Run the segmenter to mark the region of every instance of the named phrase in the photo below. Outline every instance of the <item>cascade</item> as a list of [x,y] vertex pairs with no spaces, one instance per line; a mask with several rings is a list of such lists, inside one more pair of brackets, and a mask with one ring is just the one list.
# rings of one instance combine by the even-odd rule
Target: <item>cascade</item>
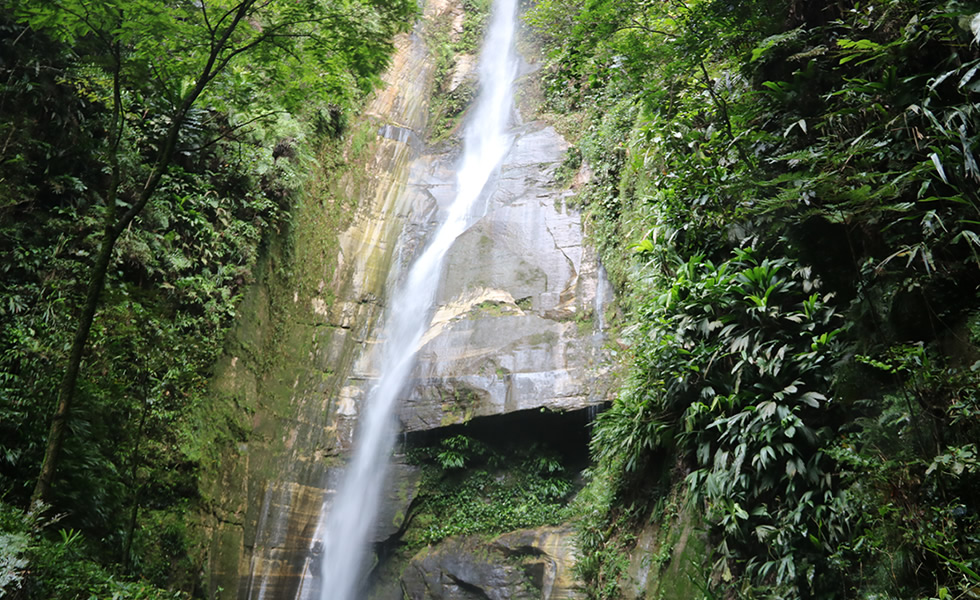
[[511,146],[512,136],[507,132],[513,109],[513,83],[518,69],[513,47],[516,0],[496,0],[481,56],[479,71],[481,90],[464,133],[463,154],[456,175],[456,193],[447,215],[390,299],[386,312],[380,379],[370,392],[360,414],[353,452],[336,495],[324,503],[311,551],[315,561],[304,574],[298,597],[302,599],[345,600],[355,597],[367,543],[379,506],[387,463],[396,439],[392,424],[393,411],[414,366],[416,351],[427,328],[446,253],[481,209],[481,200],[487,197],[486,186]]
[[593,309],[595,313],[597,331],[602,334],[606,328],[604,309],[607,302],[607,297],[611,293],[607,290],[610,287],[604,266],[599,265],[598,278]]

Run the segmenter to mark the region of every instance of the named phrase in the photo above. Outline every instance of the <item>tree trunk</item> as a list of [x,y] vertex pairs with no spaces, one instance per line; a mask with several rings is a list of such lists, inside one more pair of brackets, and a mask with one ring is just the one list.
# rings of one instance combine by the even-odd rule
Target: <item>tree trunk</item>
[[140,459],[140,451],[142,438],[150,405],[147,387],[147,379],[145,371],[140,383],[143,393],[143,400],[140,420],[134,445],[130,469],[130,486],[132,490],[132,503],[129,523],[126,532],[120,562],[123,566],[124,571],[128,571],[131,566],[131,550],[137,522],[141,498],[144,486],[138,482],[138,470]]
[[120,42],[113,42],[111,49],[114,58],[113,87],[113,124],[109,154],[112,176],[106,196],[107,215],[104,235],[97,260],[93,266],[85,301],[72,344],[67,368],[59,387],[56,411],[52,421],[45,455],[31,500],[31,504],[48,499],[64,438],[66,422],[70,412],[84,351],[98,305],[116,240],[148,203],[168,168],[174,153],[181,129],[191,108],[207,86],[229,63],[233,57],[254,47],[268,39],[264,34],[249,43],[229,52],[232,35],[245,19],[256,0],[242,0],[226,14],[231,16],[231,20],[222,31],[212,30],[211,51],[194,87],[186,93],[174,114],[165,139],[148,177],[134,203],[117,219],[116,208],[121,180],[118,154],[122,137],[124,119],[122,109],[121,84],[122,56]]
[[31,504],[41,501],[47,501],[58,459],[63,444],[66,422],[70,412],[84,351],[105,282],[107,272],[115,242],[119,235],[107,226],[96,262],[93,266],[85,301],[71,347],[68,364],[58,391],[57,408],[51,423],[45,455],[36,485],[31,497]]

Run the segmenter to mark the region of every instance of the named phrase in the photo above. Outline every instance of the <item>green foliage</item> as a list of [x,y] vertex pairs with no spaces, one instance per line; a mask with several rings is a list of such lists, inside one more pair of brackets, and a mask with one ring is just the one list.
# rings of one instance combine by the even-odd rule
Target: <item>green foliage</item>
[[618,465],[626,474],[642,470],[653,451],[671,449],[694,466],[686,480],[693,501],[705,505],[706,517],[720,539],[717,571],[722,580],[731,581],[734,571],[744,572],[756,581],[768,580],[791,595],[803,593],[797,588],[804,579],[819,587],[823,573],[814,581],[815,557],[809,547],[834,547],[845,532],[828,469],[831,465],[820,450],[830,433],[820,425],[828,420],[830,366],[839,354],[835,338],[840,332],[830,296],[819,294],[819,284],[806,269],[794,269],[788,259],[759,260],[751,250],[736,250],[734,259],[715,265],[698,256],[675,267],[670,288],[644,308],[635,363],[627,387],[610,410],[600,416],[593,439],[593,452],[601,465]]
[[[376,2],[177,2],[164,5],[140,0],[100,2],[7,2],[0,24],[3,60],[0,90],[0,182],[0,342],[0,484],[10,505],[26,506],[44,454],[48,425],[103,235],[123,212],[134,209],[175,124],[179,122],[174,153],[145,207],[118,234],[86,351],[56,481],[49,499],[71,541],[62,545],[36,514],[2,538],[14,557],[0,569],[4,585],[17,583],[20,597],[164,597],[160,589],[194,591],[200,575],[190,523],[201,509],[197,478],[225,446],[246,437],[239,415],[214,417],[208,381],[243,292],[256,277],[259,260],[274,239],[289,237],[291,213],[302,189],[319,194],[306,175],[314,150],[326,138],[340,137],[348,115],[375,84],[391,53],[393,33],[406,30],[419,8],[414,1]],[[224,66],[199,82],[209,58]],[[219,54],[209,56],[224,31],[231,36]],[[191,93],[197,82],[205,87],[196,101]]]
[[[302,2],[255,2],[248,0],[214,0],[205,3],[177,2],[164,8],[147,0],[112,0],[95,6],[75,0],[48,2],[15,1],[14,12],[34,30],[45,32],[59,42],[85,49],[79,57],[91,61],[100,70],[79,71],[77,84],[95,99],[105,102],[112,97],[110,72],[98,72],[111,60],[123,60],[124,87],[132,99],[177,105],[201,73],[201,67],[226,31],[231,37],[226,48],[216,57],[219,65],[227,61],[231,68],[217,72],[217,80],[210,82],[204,103],[220,110],[284,108],[294,110],[319,108],[318,103],[332,103],[348,109],[356,105],[357,95],[371,90],[391,54],[391,34],[404,29],[418,9],[413,1],[379,2],[360,1],[341,3],[306,0]],[[229,62],[245,52],[251,58],[248,68]],[[126,51],[113,59],[113,44]],[[248,26],[226,28],[241,20]],[[181,57],[174,60],[161,60],[165,57]]]
[[629,565],[628,557],[635,539],[633,532],[639,522],[635,510],[636,504],[625,506],[625,502],[621,503],[616,493],[621,487],[623,471],[621,465],[605,462],[597,464],[590,473],[589,483],[576,498],[572,508],[576,521],[580,558],[575,565],[575,573],[585,584],[590,599],[605,600],[619,597],[619,588]]
[[567,500],[572,491],[572,474],[565,470],[560,456],[553,450],[541,445],[502,447],[464,435],[455,435],[441,440],[436,445],[416,448],[411,451],[412,460],[423,467],[423,478],[418,497],[409,516],[411,525],[401,539],[410,547],[438,542],[445,537],[477,533],[494,534],[524,528],[558,524],[568,517]]
[[431,117],[430,137],[435,141],[445,140],[455,131],[463,115],[475,96],[477,89],[476,81],[470,77],[451,88],[452,80],[460,56],[477,54],[480,50],[484,32],[490,17],[491,0],[464,0],[462,28],[459,32],[455,31],[451,12],[446,12],[442,18],[428,23],[429,28],[428,37],[433,40],[432,45],[434,60],[436,89],[429,101],[429,110]]
[[[976,451],[978,391],[978,375],[974,365],[951,363],[935,350],[918,345],[895,345],[876,357],[860,356],[861,373],[869,383],[851,411],[856,416],[829,452],[841,466],[840,472],[855,509],[855,530],[860,533],[833,555],[846,568],[860,568],[870,575],[866,586],[883,590],[896,589],[905,596],[924,595],[941,587],[955,596],[974,588],[979,524],[972,497],[980,472]],[[888,380],[890,393],[881,395],[871,387]]]
[[484,38],[484,34],[490,15],[492,0],[463,0],[464,16],[461,33],[453,48],[456,53],[476,53],[480,48]]
[[54,528],[60,518],[44,519],[39,510],[24,512],[5,503],[0,503],[0,596],[16,598],[38,598],[72,600],[79,598],[111,598],[115,600],[177,600],[188,597],[180,592],[167,591],[144,581],[128,581],[111,572],[89,558],[90,548],[81,532],[73,529]]
[[476,459],[481,459],[487,456],[488,450],[485,445],[477,440],[461,435],[456,435],[441,440],[439,444],[440,449],[436,455],[437,465],[445,470],[461,469],[472,463]]
[[526,17],[550,53],[543,75],[553,111],[582,110],[587,124],[576,144],[593,177],[578,198],[633,327],[625,327],[635,358],[622,393],[596,427],[593,451],[599,461],[595,476],[607,483],[581,536],[590,591],[595,597],[615,597],[624,581],[615,556],[629,549],[620,540],[635,525],[616,517],[635,504],[653,463],[674,460],[685,466],[684,483],[709,522],[717,594],[729,597],[917,597],[966,594],[974,572],[976,502],[962,493],[976,470],[976,335],[978,256],[978,54],[975,6],[960,2],[886,0],[848,4],[698,1],[674,3],[549,0],[536,3]]

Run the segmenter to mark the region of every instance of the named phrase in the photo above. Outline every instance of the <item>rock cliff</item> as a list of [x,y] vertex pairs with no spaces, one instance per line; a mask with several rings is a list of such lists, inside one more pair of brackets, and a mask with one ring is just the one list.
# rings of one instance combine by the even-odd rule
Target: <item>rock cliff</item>
[[437,545],[423,549],[412,559],[402,576],[400,594],[392,597],[413,600],[563,600],[579,598],[571,568],[574,563],[573,532],[569,527],[546,527],[538,529],[516,531],[499,536],[488,542],[477,536],[450,538]]
[[[348,218],[333,225],[319,213],[334,208],[307,197],[291,257],[283,256],[279,266],[300,273],[289,293],[276,292],[272,278],[253,290],[215,381],[216,392],[233,398],[250,422],[250,431],[216,471],[210,491],[213,513],[209,521],[211,586],[225,598],[296,598],[304,571],[316,568],[312,531],[325,497],[328,501],[353,435],[360,406],[378,374],[379,325],[384,310],[400,310],[385,303],[386,292],[403,273],[455,192],[453,171],[459,150],[454,138],[433,142],[429,98],[472,79],[472,57],[463,53],[447,68],[437,69],[431,51],[434,31],[443,23],[460,21],[462,6],[449,0],[430,0],[416,29],[401,39],[385,85],[370,104],[348,147],[352,167],[330,184],[334,202],[353,207]],[[418,362],[398,414],[404,432],[423,432],[532,408],[559,412],[593,406],[607,399],[599,350],[604,336],[595,317],[603,308],[596,298],[602,280],[596,255],[584,242],[579,216],[564,205],[567,192],[554,184],[552,176],[568,145],[552,127],[515,115],[515,142],[497,176],[496,191],[486,198],[481,218],[454,243],[438,294],[433,319],[418,351]],[[514,558],[496,570],[470,552],[451,565],[444,557],[460,553],[451,544],[476,548],[474,540],[451,541],[418,554],[402,579],[414,598],[464,598],[472,585],[500,588],[486,597],[572,598],[569,566],[572,560],[565,529],[505,534],[491,543],[489,552]],[[393,470],[389,505],[376,539],[390,539],[412,505],[418,473],[403,464]],[[469,582],[463,572],[469,568],[488,575]],[[332,243],[315,242],[318,228]]]

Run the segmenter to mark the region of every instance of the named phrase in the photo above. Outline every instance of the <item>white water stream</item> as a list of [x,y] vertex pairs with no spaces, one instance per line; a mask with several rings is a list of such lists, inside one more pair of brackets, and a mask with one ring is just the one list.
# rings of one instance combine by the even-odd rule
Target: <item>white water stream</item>
[[484,188],[512,145],[513,137],[508,133],[513,107],[513,84],[517,71],[514,43],[516,0],[495,0],[493,13],[481,54],[479,72],[481,91],[465,128],[463,154],[456,176],[456,195],[444,222],[436,231],[424,251],[412,265],[404,282],[390,297],[386,315],[380,377],[361,410],[352,455],[332,502],[325,502],[314,537],[317,545],[312,552],[320,561],[304,574],[298,597],[303,600],[354,600],[362,578],[362,566],[379,509],[388,462],[395,440],[392,422],[393,411],[413,368],[419,343],[428,326],[446,254],[456,239],[470,224],[479,199],[486,197]]

